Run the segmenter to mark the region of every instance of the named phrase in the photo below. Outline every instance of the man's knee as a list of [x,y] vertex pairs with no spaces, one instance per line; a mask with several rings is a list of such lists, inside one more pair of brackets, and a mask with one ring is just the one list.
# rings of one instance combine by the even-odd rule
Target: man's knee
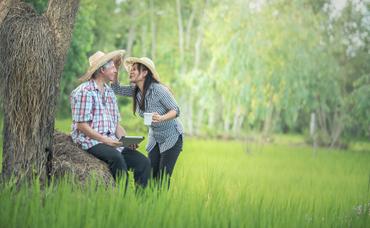
[[110,159],[114,165],[115,163],[117,167],[118,168],[122,170],[127,171],[127,166],[125,161],[122,155],[117,151],[117,153],[113,154]]

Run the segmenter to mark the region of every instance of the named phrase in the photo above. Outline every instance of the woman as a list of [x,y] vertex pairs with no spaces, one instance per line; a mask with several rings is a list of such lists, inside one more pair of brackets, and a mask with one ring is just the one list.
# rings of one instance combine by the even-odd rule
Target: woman
[[153,113],[152,123],[149,127],[148,142],[146,149],[149,153],[149,158],[152,166],[153,178],[158,180],[163,178],[164,173],[168,178],[168,186],[169,188],[170,179],[176,162],[179,155],[182,150],[183,142],[183,128],[181,123],[177,118],[180,112],[179,108],[169,89],[160,83],[159,75],[156,70],[153,61],[146,57],[138,58],[130,57],[125,59],[124,65],[129,74],[130,83],[134,86],[120,86],[117,79],[112,86],[113,90],[117,95],[128,96],[132,96],[133,100],[133,112],[143,117],[144,113]]

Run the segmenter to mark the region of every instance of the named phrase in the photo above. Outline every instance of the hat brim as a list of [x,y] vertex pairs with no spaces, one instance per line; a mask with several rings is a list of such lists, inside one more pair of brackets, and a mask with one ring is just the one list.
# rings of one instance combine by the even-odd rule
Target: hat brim
[[132,65],[136,63],[140,63],[144,65],[152,72],[153,78],[159,82],[160,80],[159,74],[158,73],[155,68],[154,68],[146,62],[146,61],[136,57],[129,57],[125,59],[123,64],[126,70],[129,72]]
[[94,65],[90,66],[86,73],[78,80],[82,81],[86,81],[90,79],[91,79],[92,74],[102,66],[110,60],[113,60],[117,69],[118,69],[123,61],[122,60],[126,52],[125,50],[117,50],[106,54],[96,61]]

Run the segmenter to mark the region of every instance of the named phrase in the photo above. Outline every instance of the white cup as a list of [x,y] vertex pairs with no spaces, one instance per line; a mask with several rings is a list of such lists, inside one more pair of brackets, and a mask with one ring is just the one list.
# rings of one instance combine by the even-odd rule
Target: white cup
[[152,121],[153,113],[144,113],[144,124],[147,125],[151,125]]

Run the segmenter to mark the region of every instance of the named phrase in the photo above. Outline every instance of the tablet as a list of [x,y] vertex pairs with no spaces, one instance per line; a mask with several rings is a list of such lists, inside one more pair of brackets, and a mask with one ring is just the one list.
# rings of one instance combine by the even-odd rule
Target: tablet
[[122,136],[120,140],[118,141],[122,142],[124,147],[127,147],[131,145],[138,144],[143,141],[145,137],[143,136]]

